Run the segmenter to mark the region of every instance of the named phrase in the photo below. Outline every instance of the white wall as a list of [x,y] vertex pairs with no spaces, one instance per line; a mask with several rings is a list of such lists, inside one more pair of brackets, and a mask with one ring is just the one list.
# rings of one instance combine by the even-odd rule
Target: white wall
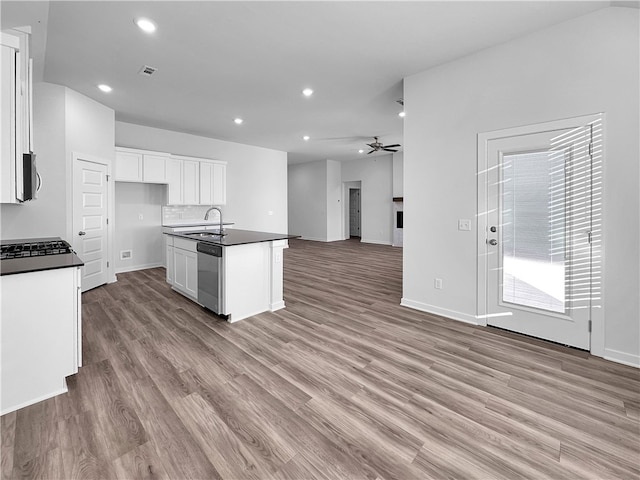
[[[361,181],[361,242],[392,245],[393,238],[393,165],[392,156],[389,154],[342,162],[342,182]],[[348,196],[343,201],[343,209],[348,208]],[[348,239],[348,228],[344,233]],[[344,214],[348,219],[348,213]]]
[[289,232],[308,240],[327,241],[327,160],[318,161],[292,165],[288,167],[288,198]]
[[[121,272],[164,265],[165,244],[162,232],[162,206],[166,199],[166,185],[119,182],[115,183],[115,194],[117,201],[115,205],[115,250],[114,255],[116,273]],[[128,259],[121,259],[122,250],[132,250],[132,256]]]
[[[639,279],[640,198],[639,189],[639,41],[638,10],[629,8],[607,8],[407,78],[404,83],[405,110],[404,181],[405,209],[403,299],[421,305],[425,310],[449,314],[452,318],[473,319],[476,314],[476,238],[473,232],[457,231],[457,218],[476,218],[477,133],[601,112],[605,112],[604,207],[604,332],[593,332],[593,353],[628,363],[640,364]],[[433,288],[434,277],[443,278],[444,288],[438,291]]]
[[404,156],[403,152],[392,153],[393,163],[393,197],[403,197],[404,188],[403,185],[404,160]]
[[345,182],[361,182],[361,241],[366,243],[391,244],[393,235],[392,228],[392,182],[393,168],[391,155],[383,155],[343,162],[326,160],[290,165],[288,171],[290,232],[301,235],[303,239],[322,241],[335,241],[349,238],[348,221],[348,191],[345,192]]
[[35,83],[33,89],[33,115],[34,149],[38,173],[42,176],[43,183],[37,199],[23,204],[0,204],[1,226],[1,239],[12,239],[46,237],[56,237],[67,238],[66,184],[67,176],[65,153],[65,87],[46,83]]
[[342,175],[341,162],[331,160],[327,160],[326,203],[327,218],[326,225],[327,225],[326,240],[331,241],[343,240],[342,217],[342,184],[341,177]]
[[235,222],[235,228],[281,233],[288,233],[287,206],[287,157],[285,152],[160,129],[121,122],[115,123],[115,143],[119,146],[144,149],[198,157],[219,159],[227,162],[227,204],[223,208],[225,221]]
[[110,163],[113,157],[114,133],[114,111],[68,88],[42,82],[34,84],[33,95],[33,113],[34,149],[38,171],[42,177],[43,185],[36,200],[20,205],[1,205],[2,223],[2,239],[58,236],[72,243],[72,160],[74,151],[80,153],[105,159]]

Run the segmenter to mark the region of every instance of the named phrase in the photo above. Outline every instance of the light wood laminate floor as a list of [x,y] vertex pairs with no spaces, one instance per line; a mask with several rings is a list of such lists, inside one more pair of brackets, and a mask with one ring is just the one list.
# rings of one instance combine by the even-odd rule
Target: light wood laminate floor
[[83,294],[84,367],[68,381],[70,392],[2,417],[2,478],[71,479],[75,478],[268,479],[490,479],[587,479],[640,478],[640,373],[636,369],[608,362],[583,352],[494,329],[477,327],[400,307],[402,249],[348,241],[325,244],[294,239],[285,253],[285,309],[229,325],[168,288],[161,268],[118,275],[118,282]]

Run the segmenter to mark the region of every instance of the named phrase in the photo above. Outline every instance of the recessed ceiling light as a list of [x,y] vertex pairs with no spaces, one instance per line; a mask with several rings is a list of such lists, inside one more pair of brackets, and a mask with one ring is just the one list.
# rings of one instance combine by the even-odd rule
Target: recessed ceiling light
[[305,135],[304,137],[303,135],[303,140],[307,141],[311,138],[307,135]]
[[241,118],[236,118],[235,117],[234,122],[239,125],[243,123],[243,119]]
[[397,115],[402,118],[404,118],[406,114],[405,113],[404,111],[401,112]]
[[146,18],[136,18],[138,19],[134,19],[134,23],[142,30],[147,33],[153,33],[157,28],[156,24],[151,20]]
[[362,149],[358,150],[358,154],[359,152],[361,154],[365,152],[363,151],[365,150]]
[[97,86],[102,92],[108,93],[112,91],[112,89],[109,85],[103,84],[101,84]]
[[302,90],[303,95],[308,97],[312,95],[313,94],[313,90],[310,88],[304,88],[306,89]]

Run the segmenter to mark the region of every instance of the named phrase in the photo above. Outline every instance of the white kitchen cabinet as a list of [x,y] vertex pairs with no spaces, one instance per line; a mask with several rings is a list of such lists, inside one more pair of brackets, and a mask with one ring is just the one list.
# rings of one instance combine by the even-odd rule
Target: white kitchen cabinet
[[182,196],[183,188],[182,184],[183,176],[183,161],[176,159],[170,157],[167,161],[167,166],[166,170],[167,172],[168,188],[167,203],[170,205],[183,205],[183,194]]
[[174,246],[173,237],[169,235],[165,235],[166,263],[166,279],[167,283],[173,285],[174,281]]
[[[1,389],[0,414],[4,414],[68,391],[65,377],[77,373],[82,363],[81,296],[81,271],[79,267],[57,269],[0,276],[0,287],[3,299],[0,303],[1,339],[1,358],[0,367]],[[25,292],[37,292],[37,301],[26,301]]]
[[200,183],[199,179],[200,169],[199,171],[200,162],[193,160],[183,160],[183,203],[187,205],[196,205],[200,204]]
[[32,90],[31,82],[32,64],[29,58],[29,29],[14,29],[1,33],[0,52],[0,133],[1,137],[0,146],[0,203],[20,203],[24,198],[22,178],[23,154],[33,151],[32,126],[32,108],[31,104]]
[[116,146],[115,180],[123,182],[152,183],[168,184],[167,205],[222,205],[226,203],[226,162],[174,155],[168,153],[148,151]]
[[142,154],[140,153],[133,152],[116,149],[115,176],[115,181],[138,182],[142,182],[142,171],[143,167],[142,158]]
[[173,255],[174,260],[173,281],[172,286],[181,293],[197,301],[198,292],[197,280],[198,282],[196,241],[179,238],[174,238]]
[[167,161],[170,155],[158,152],[150,152],[120,147],[116,148],[115,181],[146,183],[167,183]]
[[148,183],[167,183],[166,168],[166,163],[167,157],[153,154],[143,154],[143,182]]
[[220,162],[200,161],[200,204],[205,205],[222,205],[226,204],[226,163]]

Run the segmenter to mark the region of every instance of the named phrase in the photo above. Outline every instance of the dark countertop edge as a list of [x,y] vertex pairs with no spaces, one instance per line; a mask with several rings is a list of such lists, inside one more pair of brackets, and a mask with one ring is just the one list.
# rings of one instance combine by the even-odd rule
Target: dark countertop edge
[[74,253],[49,255],[34,257],[29,257],[0,260],[0,276],[43,271],[66,268],[81,267],[85,263]]
[[298,235],[281,234],[275,233],[254,231],[234,229],[229,229],[226,234],[221,240],[216,238],[208,237],[196,237],[188,234],[201,233],[210,233],[210,230],[199,230],[188,232],[176,232],[166,233],[164,234],[183,238],[198,242],[204,242],[226,247],[255,243],[260,243],[279,240],[284,240],[301,237]]
[[[211,223],[202,221],[202,223],[197,223],[175,224],[162,224],[161,227],[166,228],[181,228],[196,227],[211,226],[215,227],[216,226],[220,226],[218,222]],[[234,225],[234,222],[223,222],[223,226],[230,225]]]

